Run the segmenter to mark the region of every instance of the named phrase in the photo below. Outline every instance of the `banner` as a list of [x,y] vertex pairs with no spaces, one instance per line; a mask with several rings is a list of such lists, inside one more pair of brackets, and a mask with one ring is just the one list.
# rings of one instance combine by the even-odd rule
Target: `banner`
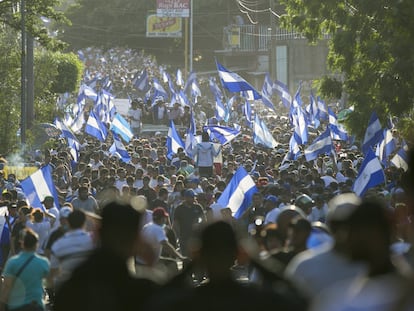
[[39,169],[38,167],[34,166],[5,166],[3,170],[5,178],[8,178],[9,173],[10,174],[14,174],[18,180],[22,180],[29,176]]
[[147,18],[147,26],[146,37],[156,37],[160,38],[164,37],[173,38],[178,38],[182,37],[182,22],[181,18],[175,17],[160,17],[156,15],[149,15]]
[[190,15],[190,0],[157,0],[157,16],[162,17],[189,17]]

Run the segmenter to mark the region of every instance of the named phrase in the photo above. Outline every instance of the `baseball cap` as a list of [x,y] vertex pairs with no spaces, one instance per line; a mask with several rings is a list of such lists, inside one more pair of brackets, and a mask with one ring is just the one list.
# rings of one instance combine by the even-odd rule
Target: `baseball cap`
[[153,210],[153,218],[155,218],[168,217],[169,215],[164,208],[160,207],[158,207]]
[[314,200],[306,194],[300,194],[295,200],[295,205],[299,207],[304,207],[313,206],[314,204]]
[[188,189],[184,191],[183,196],[186,197],[190,197],[194,198],[196,196],[196,192],[195,194],[194,190],[190,189]]
[[334,222],[342,222],[347,220],[352,213],[361,202],[361,200],[356,194],[352,193],[346,193],[335,196],[328,203],[327,223]]
[[68,218],[69,214],[73,211],[72,210],[71,208],[67,206],[63,206],[60,210],[59,213],[60,218]]
[[277,196],[273,195],[268,195],[264,197],[264,201],[270,201],[274,203],[277,203],[279,200]]

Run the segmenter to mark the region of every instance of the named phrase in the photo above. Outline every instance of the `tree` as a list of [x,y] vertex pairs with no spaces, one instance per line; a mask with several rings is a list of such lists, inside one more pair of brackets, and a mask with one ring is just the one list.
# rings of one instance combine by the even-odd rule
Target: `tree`
[[328,58],[328,64],[333,71],[342,73],[344,77],[343,90],[347,93],[350,106],[355,104],[356,113],[348,120],[350,129],[361,137],[365,128],[360,124],[367,124],[371,113],[374,109],[383,121],[389,115],[404,116],[413,109],[414,87],[414,55],[412,51],[414,47],[414,2],[410,0],[367,0],[363,1],[347,0],[328,0],[324,1],[314,0],[281,0],[286,7],[286,14],[282,19],[282,24],[286,27],[293,27],[304,34],[311,42],[315,42],[325,34],[330,34],[330,52]]

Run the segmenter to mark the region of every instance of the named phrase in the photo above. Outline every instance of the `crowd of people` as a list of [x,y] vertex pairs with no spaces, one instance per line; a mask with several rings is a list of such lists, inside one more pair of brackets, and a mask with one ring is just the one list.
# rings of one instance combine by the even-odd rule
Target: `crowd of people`
[[[288,118],[272,116],[266,120],[277,143],[277,148],[267,148],[253,143],[248,127],[229,144],[215,148],[208,133],[198,126],[197,133],[202,137],[190,156],[182,147],[169,157],[167,150],[167,136],[161,133],[146,137],[140,135],[140,124],[134,122],[134,114],[130,112],[129,119],[135,137],[125,146],[131,158],[126,162],[108,150],[112,143],[112,132],[104,143],[87,134],[77,135],[81,144],[78,161],[74,162],[65,142],[58,140],[56,149],[36,153],[32,161],[40,167],[51,166],[54,185],[58,194],[58,202],[51,196],[42,197],[42,206],[31,206],[14,174],[5,175],[0,170],[2,230],[0,242],[1,266],[4,279],[0,299],[0,308],[12,310],[43,310],[46,295],[49,308],[56,310],[176,310],[186,308],[205,310],[254,309],[264,307],[287,310],[411,310],[414,305],[410,294],[413,284],[410,276],[413,264],[412,252],[413,160],[408,171],[392,166],[385,168],[386,183],[370,188],[361,199],[351,190],[365,155],[355,144],[335,142],[336,157],[321,155],[311,163],[301,156],[296,160],[286,160],[292,131]],[[219,199],[240,167],[244,168],[257,188],[248,207],[235,219],[235,211],[228,206],[221,206]],[[122,72],[123,63],[142,58],[129,53],[121,59],[110,51],[102,55],[90,49],[89,56],[83,55],[89,62],[89,68],[98,71],[104,70],[91,62],[119,64],[119,76],[132,76],[131,72]],[[151,116],[154,123],[162,124],[165,120],[158,111]],[[182,125],[187,127],[184,114],[180,114]]]
[[[46,264],[39,259],[47,257],[50,263],[41,274],[33,275],[29,278],[47,278],[46,288],[50,302],[54,303],[55,291],[66,284],[78,267],[93,265],[94,261],[87,261],[101,243],[98,224],[103,221],[105,206],[110,204],[127,205],[141,215],[139,235],[144,242],[138,249],[131,249],[125,264],[133,275],[151,281],[155,293],[167,295],[173,306],[182,307],[183,301],[172,299],[165,290],[179,281],[181,291],[177,297],[190,294],[202,299],[224,286],[218,272],[227,280],[231,271],[240,284],[246,283],[263,293],[255,292],[250,295],[264,295],[263,301],[282,295],[293,308],[307,308],[309,303],[317,303],[318,308],[332,309],[331,295],[341,295],[341,310],[346,310],[355,297],[359,310],[372,310],[364,308],[365,303],[373,304],[375,311],[388,304],[393,305],[404,292],[404,280],[396,266],[407,269],[411,263],[411,212],[409,202],[410,193],[403,183],[406,172],[391,167],[386,171],[388,183],[370,189],[362,200],[354,195],[351,189],[363,155],[353,147],[338,149],[338,162],[334,163],[330,157],[322,156],[312,163],[300,159],[281,163],[287,150],[283,150],[284,137],[282,120],[276,120],[275,133],[281,144],[278,149],[266,149],[255,146],[243,136],[232,142],[231,147],[212,152],[206,131],[198,148],[204,152],[202,161],[194,161],[181,149],[169,160],[166,155],[166,136],[160,135],[144,138],[134,138],[127,147],[132,159],[127,163],[108,153],[108,145],[85,135],[78,164],[74,167],[65,145],[55,152],[38,155],[37,162],[53,167],[53,180],[59,195],[59,203],[56,207],[52,196],[43,198],[43,208],[30,207],[19,186],[19,181],[5,176],[6,184],[2,193],[2,204],[8,211],[1,239],[2,263],[6,289],[21,290],[9,280],[16,279],[17,266],[27,257],[20,254],[34,253],[41,266]],[[239,166],[244,167],[255,182],[258,192],[253,195],[251,204],[237,220],[228,207],[216,203]],[[214,243],[210,242],[206,255],[200,245],[204,231],[218,221],[222,221]],[[342,296],[349,289],[336,289],[337,281],[364,282],[358,292]],[[273,283],[282,281],[291,289],[290,296],[277,292],[272,294],[267,292]],[[236,252],[224,253],[228,243],[243,242],[245,257]],[[37,239],[36,247],[18,243],[27,236]],[[11,307],[24,301],[16,301],[12,295],[4,297]],[[212,163],[216,152],[222,152],[223,163]],[[245,289],[239,288],[219,301],[225,301]],[[39,287],[42,283],[32,284],[39,304]],[[148,300],[149,305],[160,309],[159,301]],[[219,263],[209,251],[221,258],[220,251],[226,259]],[[185,282],[175,278],[186,273]],[[85,272],[75,277],[84,281]],[[208,288],[195,292],[191,290],[204,286]],[[321,298],[328,291],[338,291]],[[89,298],[83,296],[81,305]],[[385,302],[377,297],[388,297]],[[354,283],[343,284],[346,288]]]

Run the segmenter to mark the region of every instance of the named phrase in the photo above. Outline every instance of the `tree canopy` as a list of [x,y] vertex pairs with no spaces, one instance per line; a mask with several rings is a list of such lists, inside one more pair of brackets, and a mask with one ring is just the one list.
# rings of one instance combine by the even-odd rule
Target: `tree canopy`
[[328,0],[324,1],[314,0],[281,0],[286,7],[286,13],[282,18],[282,24],[286,27],[293,27],[304,34],[310,41],[314,42],[326,35],[330,35],[330,53],[328,59],[329,66],[336,73],[342,73],[344,78],[343,89],[347,93],[349,105],[354,105],[359,114],[353,114],[349,121],[349,125],[355,133],[361,134],[364,129],[360,124],[367,124],[371,112],[375,110],[382,119],[391,114],[397,116],[403,117],[412,110],[414,94],[414,34],[414,2],[409,0],[368,0],[364,1],[348,0]]

